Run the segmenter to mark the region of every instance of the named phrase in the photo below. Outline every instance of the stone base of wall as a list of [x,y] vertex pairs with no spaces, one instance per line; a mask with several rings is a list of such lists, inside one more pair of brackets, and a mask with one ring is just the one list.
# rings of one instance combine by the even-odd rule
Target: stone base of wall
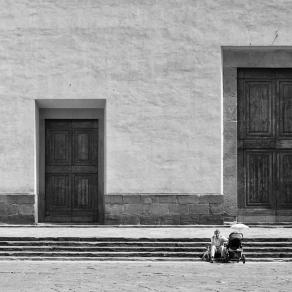
[[[105,224],[110,225],[166,225],[181,225],[204,224],[223,224],[223,196],[219,194],[108,194],[104,196],[105,204]],[[35,220],[34,215],[34,210],[35,196],[32,194],[0,194],[0,223],[17,224],[33,224]]]
[[34,216],[34,206],[35,196],[32,194],[0,194],[0,223],[19,224],[33,224],[35,219]]
[[107,194],[105,197],[105,224],[113,224],[162,225],[181,225],[204,224],[223,224],[223,195],[217,194]]

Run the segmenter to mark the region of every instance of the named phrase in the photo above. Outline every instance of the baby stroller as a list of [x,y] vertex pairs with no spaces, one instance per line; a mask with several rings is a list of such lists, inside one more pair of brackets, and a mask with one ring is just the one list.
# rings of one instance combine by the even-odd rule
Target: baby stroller
[[243,238],[243,234],[238,232],[232,232],[229,236],[229,238],[226,249],[226,262],[233,261],[238,261],[236,262],[242,261],[244,265],[246,260],[245,258],[245,255],[243,254],[242,243]]

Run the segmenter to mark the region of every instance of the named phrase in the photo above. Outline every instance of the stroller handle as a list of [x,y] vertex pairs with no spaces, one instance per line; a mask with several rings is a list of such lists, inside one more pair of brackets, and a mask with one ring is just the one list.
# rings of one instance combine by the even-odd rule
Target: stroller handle
[[237,233],[235,234],[240,234],[242,237],[243,239],[243,233],[239,232],[234,231],[236,232],[232,232],[228,235],[230,236],[232,234]]

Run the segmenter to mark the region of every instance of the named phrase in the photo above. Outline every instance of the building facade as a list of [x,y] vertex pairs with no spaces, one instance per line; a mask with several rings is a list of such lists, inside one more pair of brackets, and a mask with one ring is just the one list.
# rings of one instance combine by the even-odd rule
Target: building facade
[[119,224],[221,224],[226,216],[245,222],[292,222],[292,70],[292,17],[292,2],[288,0],[233,1],[229,0],[133,1],[106,0],[70,1],[1,1],[0,23],[0,223],[34,223],[45,222]]

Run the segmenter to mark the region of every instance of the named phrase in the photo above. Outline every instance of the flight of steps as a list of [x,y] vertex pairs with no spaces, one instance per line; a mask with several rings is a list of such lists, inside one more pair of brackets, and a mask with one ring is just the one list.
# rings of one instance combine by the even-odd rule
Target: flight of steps
[[[76,238],[69,237],[59,238],[36,238],[32,237],[6,238],[1,237],[0,240],[0,259],[5,260],[11,260],[15,259],[22,260],[120,260],[155,260],[160,261],[164,260],[179,261],[199,261],[201,256],[209,242],[209,238]],[[245,238],[243,244],[244,253],[247,261],[292,261],[292,238]]]

